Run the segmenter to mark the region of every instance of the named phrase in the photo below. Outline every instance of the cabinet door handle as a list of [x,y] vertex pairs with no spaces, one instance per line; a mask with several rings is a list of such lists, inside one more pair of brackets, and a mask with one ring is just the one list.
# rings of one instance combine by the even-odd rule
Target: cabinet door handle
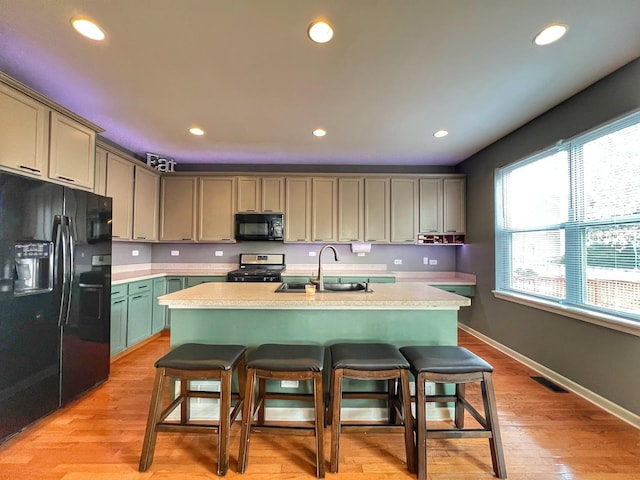
[[112,303],[116,304],[122,303],[126,300],[123,299],[119,300],[116,301]]
[[33,172],[41,173],[41,170],[34,168],[23,165],[20,165],[19,168]]
[[183,238],[180,240],[186,241],[187,240],[191,240],[191,238]]
[[141,298],[143,298],[143,295],[138,295],[136,296],[135,296],[131,299],[133,300]]
[[138,239],[144,240],[147,238],[143,236],[139,236],[135,238]]
[[74,183],[77,181],[74,179],[62,176],[57,176],[58,179]]

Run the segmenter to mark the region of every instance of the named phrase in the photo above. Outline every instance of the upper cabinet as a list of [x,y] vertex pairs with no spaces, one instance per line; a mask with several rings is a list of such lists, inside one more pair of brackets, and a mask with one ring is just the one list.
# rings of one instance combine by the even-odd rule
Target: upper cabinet
[[98,146],[97,145],[95,155],[94,182],[94,193],[101,195],[106,195],[107,167],[107,160],[108,152],[104,149]]
[[286,178],[285,184],[286,188],[286,192],[285,197],[286,201],[285,216],[285,241],[290,242],[308,242],[311,238],[311,180],[308,178]]
[[365,178],[364,223],[365,234],[364,238],[366,242],[371,242],[386,243],[390,241],[390,214],[391,210],[390,195],[390,179],[386,178]]
[[464,234],[466,230],[466,183],[464,178],[445,178],[443,181],[443,229],[445,234],[455,233],[456,234]]
[[159,207],[160,175],[153,171],[142,165],[135,165],[134,199],[133,204],[133,239],[137,241],[154,241],[158,239]]
[[99,128],[8,76],[0,72],[0,167],[6,170],[81,189],[94,191],[95,135]]
[[134,180],[134,164],[127,160],[111,152],[107,152],[106,196],[112,197],[112,235],[114,239],[127,240],[132,240],[133,212]]
[[279,213],[284,212],[284,177],[237,177],[237,196],[236,207],[238,212],[252,213],[256,212],[273,213]]
[[5,85],[0,82],[0,165],[26,175],[41,177],[46,174],[46,167],[48,159],[48,123],[49,109],[45,106],[33,99]]
[[418,224],[418,180],[410,178],[391,178],[391,243],[416,243]]
[[312,214],[311,237],[314,242],[335,242],[337,239],[337,187],[338,183],[336,178],[324,177],[312,178],[312,203],[311,201]]
[[419,232],[429,234],[464,234],[466,221],[465,210],[465,181],[464,177],[435,178],[423,178],[419,179],[420,187],[420,213]]
[[364,178],[338,178],[338,242],[347,242],[360,241],[364,240]]
[[50,122],[49,165],[49,178],[72,186],[93,190],[94,180],[95,132],[87,127],[52,110]]
[[198,230],[197,241],[230,242],[234,241],[234,221],[236,182],[235,177],[200,177],[199,182],[199,205]]
[[283,213],[285,210],[285,198],[284,177],[263,177],[261,181],[262,191],[261,195],[262,205],[262,211],[266,213]]
[[196,233],[197,177],[172,177],[162,177],[161,184],[160,227],[160,240],[165,241],[194,241],[196,237]]

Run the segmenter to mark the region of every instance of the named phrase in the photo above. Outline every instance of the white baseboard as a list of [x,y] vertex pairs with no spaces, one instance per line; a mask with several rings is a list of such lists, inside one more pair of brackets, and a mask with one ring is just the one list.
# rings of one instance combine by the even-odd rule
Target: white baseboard
[[640,429],[640,416],[599,395],[550,369],[486,336],[466,325],[459,322],[458,327],[462,330],[481,340],[491,346],[535,371],[541,374],[568,390],[578,395],[593,404],[599,407],[636,428]]

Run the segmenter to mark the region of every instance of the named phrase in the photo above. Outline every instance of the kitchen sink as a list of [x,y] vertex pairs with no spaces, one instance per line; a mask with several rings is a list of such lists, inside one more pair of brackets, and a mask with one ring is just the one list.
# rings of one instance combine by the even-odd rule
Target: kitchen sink
[[[372,292],[372,290],[368,288],[367,284],[363,282],[359,282],[355,283],[324,283],[325,292],[352,292],[357,291],[368,292]],[[307,284],[299,282],[291,282],[287,283],[282,283],[275,291],[275,293],[305,293],[305,287]]]

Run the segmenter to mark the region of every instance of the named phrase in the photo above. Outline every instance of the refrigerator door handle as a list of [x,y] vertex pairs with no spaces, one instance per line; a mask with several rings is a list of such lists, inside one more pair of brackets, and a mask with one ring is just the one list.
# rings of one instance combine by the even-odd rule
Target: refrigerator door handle
[[[67,279],[68,281],[67,262],[67,240],[65,231],[67,221],[66,217],[60,215],[56,215],[54,221],[54,228],[56,243],[56,257],[60,252],[62,255],[62,259],[56,258],[56,282],[62,281],[60,304],[58,319],[58,326],[61,327],[66,317]],[[62,262],[62,274],[60,277],[59,266]]]
[[68,285],[67,304],[64,324],[68,326],[71,307],[72,296],[73,290],[73,281],[75,273],[75,244],[74,240],[72,219],[70,217],[66,217],[66,228],[67,234],[66,236],[69,248],[69,254]]

